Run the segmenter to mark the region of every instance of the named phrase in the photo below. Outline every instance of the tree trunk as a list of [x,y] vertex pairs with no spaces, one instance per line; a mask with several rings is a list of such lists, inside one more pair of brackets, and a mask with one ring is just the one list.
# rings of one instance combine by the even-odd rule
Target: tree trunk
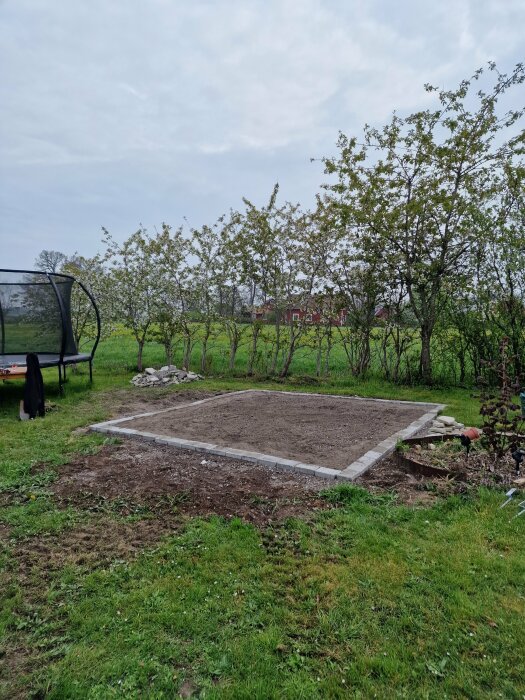
[[316,365],[316,376],[319,377],[321,376],[322,358],[322,335],[318,332],[317,346]]
[[200,362],[201,372],[204,374],[207,368],[206,366],[207,362],[208,344],[211,334],[211,321],[207,320],[204,327],[204,335],[202,340],[202,344],[201,363]]
[[247,369],[247,375],[250,376],[253,374],[253,369],[257,352],[258,339],[260,331],[260,326],[256,323],[252,325],[252,347],[249,355]]
[[137,368],[139,372],[143,372],[143,358],[142,360],[143,355],[144,341],[143,339],[140,339],[136,342],[138,342],[138,347]]
[[464,384],[466,376],[466,362],[465,351],[462,347],[458,353],[458,359],[460,367],[460,372],[459,383]]
[[370,332],[368,329],[363,332],[360,342],[360,347],[358,364],[357,369],[357,376],[363,376],[368,371],[370,364],[371,353],[370,346]]
[[403,353],[403,341],[401,340],[399,327],[398,329],[397,327],[395,335],[395,362],[394,369],[392,375],[392,379],[394,382],[398,382],[400,373],[401,362]]
[[238,342],[237,340],[233,340],[230,344],[229,367],[229,371],[233,371],[235,363],[235,360],[238,348]]
[[275,341],[275,349],[273,355],[270,371],[271,375],[275,374],[277,366],[279,352],[280,350],[280,320],[278,312],[276,312],[276,317],[275,330],[276,334]]
[[191,358],[192,346],[191,337],[186,333],[184,340],[184,342],[183,369],[188,370],[190,366]]
[[325,352],[324,371],[324,376],[327,377],[329,376],[329,362],[332,349],[332,333],[330,328],[326,337],[326,348]]
[[293,321],[289,328],[290,332],[289,343],[288,351],[279,376],[281,378],[287,377],[292,360],[295,352],[297,348],[297,342],[302,334],[299,328],[296,333],[294,330]]
[[206,336],[205,336],[202,341],[201,361],[200,364],[201,373],[205,374],[206,370],[207,348],[208,341],[208,337]]
[[295,350],[295,338],[290,343],[287,355],[279,376],[283,378],[287,377],[291,363]]
[[422,325],[420,330],[421,334],[420,372],[420,378],[424,384],[431,385],[432,383],[431,349],[432,326],[428,324]]
[[167,365],[171,365],[172,364],[173,354],[173,349],[172,342],[170,341],[165,341],[164,345],[166,360]]

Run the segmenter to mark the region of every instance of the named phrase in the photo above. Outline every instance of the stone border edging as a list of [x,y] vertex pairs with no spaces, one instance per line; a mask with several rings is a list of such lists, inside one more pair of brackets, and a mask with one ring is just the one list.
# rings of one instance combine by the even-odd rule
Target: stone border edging
[[[89,426],[91,431],[140,439],[181,449],[186,449],[229,458],[256,463],[262,466],[271,467],[281,471],[302,473],[323,478],[345,481],[352,481],[366,472],[376,463],[393,452],[398,441],[412,437],[431,423],[445,405],[425,402],[404,401],[353,396],[260,389],[248,389],[226,393],[157,411],[152,411],[107,421]],[[162,435],[118,426],[123,423],[140,418],[153,416],[227,398],[246,393],[265,393],[324,397],[414,405],[430,408],[425,414],[405,428],[387,438],[342,470],[319,465],[308,464],[267,454],[220,446],[215,444]]]

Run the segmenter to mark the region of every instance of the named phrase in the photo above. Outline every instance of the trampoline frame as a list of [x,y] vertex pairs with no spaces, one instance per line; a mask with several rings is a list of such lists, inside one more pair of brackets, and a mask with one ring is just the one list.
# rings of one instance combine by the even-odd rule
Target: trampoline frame
[[[56,360],[52,357],[40,365],[44,367],[58,366],[60,393],[63,393],[63,385],[66,380],[66,365],[83,362],[89,362],[89,373],[90,383],[93,379],[93,360],[101,335],[101,323],[100,314],[94,297],[84,284],[71,275],[60,273],[52,273],[40,271],[11,269],[0,268],[0,274],[5,273],[37,275],[47,278],[47,282],[51,285],[56,296],[61,320],[61,337],[60,352],[47,353],[41,352],[36,354],[41,355],[57,356]],[[76,283],[85,293],[92,305],[96,316],[97,334],[90,353],[81,353],[71,354],[66,354],[67,332],[68,326],[66,318],[66,311],[62,297],[57,287],[54,277],[61,277]],[[5,352],[5,332],[4,317],[0,298],[0,336],[1,340],[0,355],[4,357],[26,355],[34,350],[29,349],[23,353],[18,352],[14,353]],[[24,285],[39,283],[18,283]]]

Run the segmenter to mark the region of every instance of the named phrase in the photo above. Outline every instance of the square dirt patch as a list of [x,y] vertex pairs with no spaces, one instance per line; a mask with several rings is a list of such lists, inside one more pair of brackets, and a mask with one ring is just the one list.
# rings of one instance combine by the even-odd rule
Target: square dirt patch
[[155,436],[169,437],[270,456],[305,464],[320,465],[332,469],[343,470],[369,452],[380,456],[389,450],[382,442],[408,436],[403,431],[415,432],[423,426],[424,422],[435,415],[441,406],[432,404],[366,399],[350,397],[258,390],[251,390],[222,395],[144,416],[118,421],[118,428],[125,428]]

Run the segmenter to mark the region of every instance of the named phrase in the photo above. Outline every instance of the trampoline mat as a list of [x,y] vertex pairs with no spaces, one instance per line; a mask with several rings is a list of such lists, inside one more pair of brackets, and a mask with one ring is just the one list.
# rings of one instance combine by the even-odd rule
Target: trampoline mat
[[[8,355],[0,355],[0,367],[9,367],[13,365],[22,366],[26,365],[26,354]],[[39,363],[41,367],[50,367],[60,365],[60,354],[40,353],[36,353],[39,359]],[[75,354],[73,355],[64,355],[63,360],[63,364],[73,364],[92,360],[90,354]]]

